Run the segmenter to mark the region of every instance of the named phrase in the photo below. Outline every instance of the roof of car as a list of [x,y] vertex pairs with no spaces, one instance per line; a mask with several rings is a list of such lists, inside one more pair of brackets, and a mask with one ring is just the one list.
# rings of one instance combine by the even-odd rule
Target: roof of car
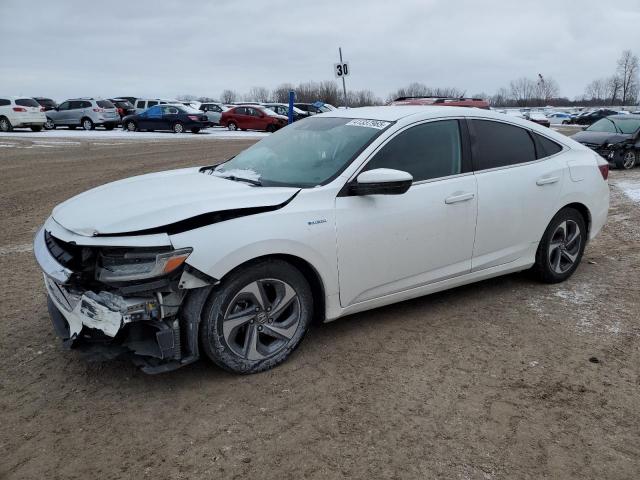
[[493,111],[470,107],[438,106],[428,106],[424,105],[416,106],[403,105],[401,106],[387,106],[365,107],[343,109],[339,109],[320,114],[325,117],[354,118],[371,119],[387,121],[397,121],[406,117],[434,118],[443,117],[468,116],[494,118],[505,118],[504,114],[498,113]]
[[627,119],[640,119],[640,114],[636,114],[630,113],[632,114],[621,114],[611,115],[605,118],[614,118],[626,120]]

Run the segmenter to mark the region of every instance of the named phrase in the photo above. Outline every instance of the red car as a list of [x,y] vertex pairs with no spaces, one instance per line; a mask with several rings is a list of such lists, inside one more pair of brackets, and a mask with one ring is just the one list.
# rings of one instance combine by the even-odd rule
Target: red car
[[489,110],[489,104],[486,100],[479,98],[460,98],[419,96],[417,97],[400,97],[391,102],[390,105],[423,105],[446,106],[473,107]]
[[260,130],[269,132],[273,132],[287,125],[288,120],[286,116],[279,115],[272,111],[264,107],[256,105],[239,105],[223,112],[220,121],[220,125],[224,126],[233,131],[238,129],[245,130]]

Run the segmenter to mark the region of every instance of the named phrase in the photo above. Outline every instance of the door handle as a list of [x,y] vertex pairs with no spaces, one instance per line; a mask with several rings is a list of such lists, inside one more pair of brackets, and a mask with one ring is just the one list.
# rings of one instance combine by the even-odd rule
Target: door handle
[[556,177],[543,177],[536,180],[536,185],[541,186],[555,183],[559,181],[559,176],[554,176]]
[[461,202],[468,201],[474,198],[475,194],[472,192],[468,192],[466,193],[457,193],[446,198],[445,199],[445,204],[452,204]]

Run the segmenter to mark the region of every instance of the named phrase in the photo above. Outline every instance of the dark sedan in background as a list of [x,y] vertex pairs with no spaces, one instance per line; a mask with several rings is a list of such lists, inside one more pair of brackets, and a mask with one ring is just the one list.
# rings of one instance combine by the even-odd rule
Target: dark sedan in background
[[599,120],[584,130],[575,134],[571,138],[594,150],[617,168],[630,169],[640,163],[640,115],[625,114],[610,116]]
[[210,123],[205,115],[200,111],[181,105],[164,104],[154,106],[138,114],[130,115],[123,118],[123,129],[130,131],[137,131],[141,130],[152,131],[168,130],[177,133],[181,133],[188,130],[193,133],[197,133],[201,130],[209,127]]
[[604,109],[593,110],[595,111],[584,112],[572,118],[568,122],[569,124],[586,125],[590,125],[596,122],[601,119],[612,115],[616,115],[618,113],[614,110]]

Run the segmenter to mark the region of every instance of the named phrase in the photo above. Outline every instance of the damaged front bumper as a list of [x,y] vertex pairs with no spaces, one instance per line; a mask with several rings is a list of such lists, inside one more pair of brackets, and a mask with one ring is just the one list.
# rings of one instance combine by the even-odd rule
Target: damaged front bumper
[[147,373],[159,373],[181,367],[198,359],[198,329],[202,305],[214,282],[203,279],[201,275],[195,276],[193,270],[187,267],[177,277],[118,288],[96,288],[100,284],[94,283],[91,288],[86,288],[72,269],[58,262],[47,245],[44,226],[36,235],[34,242],[34,254],[44,274],[44,280],[48,296],[48,309],[56,333],[62,340],[65,347],[79,350],[92,360],[108,360],[127,355]]

